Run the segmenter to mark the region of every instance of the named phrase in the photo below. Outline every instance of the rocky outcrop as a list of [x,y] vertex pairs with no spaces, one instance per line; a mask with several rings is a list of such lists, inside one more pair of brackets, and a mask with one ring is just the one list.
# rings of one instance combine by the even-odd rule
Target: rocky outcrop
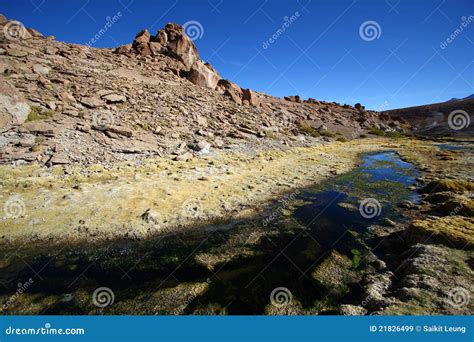
[[287,96],[283,98],[286,100],[292,102],[300,103],[302,102],[300,96],[296,95],[294,96]]
[[198,51],[191,39],[187,37],[182,26],[174,23],[169,23],[163,29],[159,30],[155,36],[151,36],[150,32],[146,29],[139,32],[136,36],[130,48],[126,45],[118,47],[115,52],[119,54],[128,54],[132,51],[142,56],[146,56],[162,54],[170,56],[180,61],[183,65],[185,70],[190,70],[194,63],[200,60]]
[[242,104],[242,99],[243,93],[242,89],[238,85],[231,81],[222,79],[218,82],[217,88],[218,92],[219,92],[224,95],[229,97],[235,102],[238,104]]
[[158,32],[155,39],[159,41],[160,39],[160,34],[163,38],[166,33],[167,41],[167,47],[171,55],[175,58],[179,60],[184,64],[186,68],[190,68],[196,61],[201,60],[197,49],[191,39],[185,35],[183,27],[175,23],[171,23],[166,25],[161,34]]
[[218,83],[221,78],[215,69],[208,63],[205,64],[200,60],[195,61],[187,75],[187,79],[196,85],[213,89],[215,89]]
[[251,105],[257,107],[259,107],[261,103],[261,100],[257,94],[253,91],[249,89],[244,89],[242,92],[242,103],[244,104]]

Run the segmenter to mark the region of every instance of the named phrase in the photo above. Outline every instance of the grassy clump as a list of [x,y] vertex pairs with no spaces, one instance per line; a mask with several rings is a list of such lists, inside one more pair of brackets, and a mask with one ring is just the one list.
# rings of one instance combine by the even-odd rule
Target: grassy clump
[[458,192],[470,191],[474,191],[474,183],[466,180],[461,180],[444,179],[440,180],[436,180],[432,181],[425,186],[420,190],[423,193],[432,193],[445,191]]
[[26,121],[31,121],[42,120],[50,118],[54,115],[53,111],[46,110],[41,108],[42,107],[35,106],[31,106],[30,111],[29,113]]
[[402,133],[397,131],[388,131],[386,132],[380,129],[376,128],[372,128],[367,132],[370,134],[378,136],[382,136],[390,138],[400,138],[405,136],[406,135]]
[[266,132],[265,130],[265,136],[271,139],[275,139],[275,140],[277,139],[277,135],[272,131],[267,130]]
[[385,136],[391,138],[399,138],[403,137],[403,134],[397,131],[390,131],[385,133]]
[[370,134],[378,136],[385,136],[385,132],[377,128],[372,128],[367,132]]
[[343,142],[347,142],[348,140],[344,137],[340,137],[336,139],[338,140],[336,141]]
[[320,137],[321,135],[317,130],[312,127],[307,123],[306,122],[302,122],[300,125],[300,129],[311,136],[316,137]]
[[416,241],[424,241],[428,240],[433,243],[441,243],[447,245],[450,247],[454,246],[458,248],[474,248],[474,219],[457,216],[447,216],[435,219],[416,220],[412,222],[407,231],[407,236]]
[[321,130],[320,135],[326,137],[331,137],[329,138],[335,137],[335,134],[331,133],[327,131],[322,131]]

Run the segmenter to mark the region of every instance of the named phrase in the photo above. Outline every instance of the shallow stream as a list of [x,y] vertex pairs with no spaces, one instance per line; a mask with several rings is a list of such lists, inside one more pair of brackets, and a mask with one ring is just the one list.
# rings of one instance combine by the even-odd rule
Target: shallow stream
[[[369,227],[374,224],[380,224],[389,219],[396,221],[399,217],[397,207],[404,200],[418,201],[417,193],[412,189],[420,172],[412,165],[401,160],[395,152],[363,154],[361,165],[350,172],[268,204],[259,216],[248,220],[230,220],[219,225],[197,227],[189,232],[163,236],[137,242],[121,241],[95,246],[80,247],[72,246],[0,251],[0,304],[6,314],[260,314],[271,313],[283,308],[278,304],[280,299],[301,312],[327,314],[335,313],[339,303],[358,303],[360,292],[359,280],[370,261],[371,250],[367,241],[370,237]],[[92,300],[94,291],[105,286],[113,293],[113,301],[103,308]],[[33,282],[17,295],[31,277]]]

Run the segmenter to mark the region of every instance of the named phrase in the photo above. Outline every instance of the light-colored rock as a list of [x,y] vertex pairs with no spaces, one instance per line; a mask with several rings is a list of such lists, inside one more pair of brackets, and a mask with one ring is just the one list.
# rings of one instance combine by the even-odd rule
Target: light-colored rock
[[30,107],[26,100],[23,96],[15,87],[8,83],[4,77],[0,75],[0,129],[5,127],[9,125],[17,125],[21,124],[26,121],[27,118],[30,111]]
[[80,103],[89,108],[96,108],[104,105],[103,101],[96,97],[82,97],[79,101]]
[[206,87],[213,89],[215,89],[217,85],[220,78],[221,78],[219,74],[209,65],[205,64],[201,61],[196,61],[192,66],[190,71],[187,77],[189,81],[199,86]]
[[127,100],[126,96],[122,95],[114,94],[111,94],[101,97],[106,100],[107,103],[122,103],[127,101]]
[[34,64],[33,67],[33,71],[38,74],[43,75],[47,75],[51,70],[51,68],[47,66],[45,66],[41,64]]
[[254,106],[259,107],[261,103],[261,101],[257,94],[253,91],[249,89],[244,89],[242,92],[242,101],[247,101],[248,104]]

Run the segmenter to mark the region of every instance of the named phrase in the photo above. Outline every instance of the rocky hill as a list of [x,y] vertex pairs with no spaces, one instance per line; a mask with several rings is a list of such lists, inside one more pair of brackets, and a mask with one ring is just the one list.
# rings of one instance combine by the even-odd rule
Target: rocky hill
[[59,42],[32,29],[26,29],[20,24],[0,16],[0,30],[2,34],[0,46],[0,163],[11,164],[39,163],[47,166],[74,164],[78,165],[105,164],[127,160],[140,160],[150,156],[164,156],[179,160],[188,160],[200,154],[212,153],[213,149],[247,150],[301,146],[337,139],[354,139],[373,127],[384,129],[398,126],[385,116],[366,110],[359,103],[355,107],[311,99],[303,100],[296,96],[289,96],[281,99],[240,87],[231,81],[223,79],[211,65],[202,61],[192,40],[185,35],[182,27],[176,24],[168,24],[153,37],[146,29],[138,33],[132,43],[115,49],[97,48]]
[[428,137],[452,137],[464,139],[474,137],[474,99],[468,98],[454,101],[450,101],[406,108],[397,109],[384,112],[383,114],[403,123],[408,123],[411,129],[415,134]]

